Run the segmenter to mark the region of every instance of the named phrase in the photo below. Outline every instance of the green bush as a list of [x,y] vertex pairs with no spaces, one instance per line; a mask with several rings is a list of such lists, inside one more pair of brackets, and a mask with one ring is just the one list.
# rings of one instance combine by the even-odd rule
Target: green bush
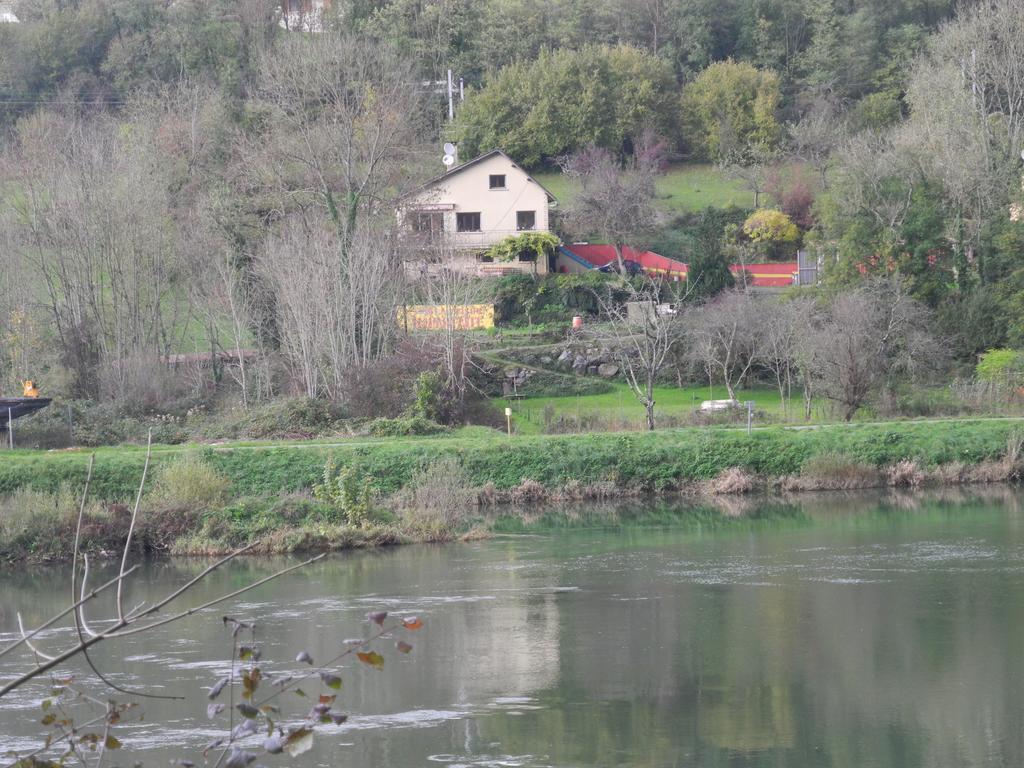
[[508,325],[519,325],[570,320],[573,315],[598,314],[599,306],[596,295],[603,295],[611,290],[614,298],[624,300],[627,293],[616,286],[621,284],[618,277],[595,271],[590,271],[580,274],[564,274],[541,276],[518,274],[505,276],[495,282],[494,302],[497,322]]
[[424,436],[442,434],[449,430],[445,427],[423,416],[415,415],[391,419],[387,418],[379,418],[371,421],[368,427],[368,432],[371,436],[382,437]]
[[975,369],[976,375],[979,380],[1002,386],[1010,386],[1018,381],[1024,368],[1024,355],[1016,349],[990,349],[981,355]]
[[187,453],[181,457],[157,467],[148,500],[163,507],[190,510],[200,510],[213,508],[221,504],[226,500],[230,484],[229,479],[209,464],[197,453]]
[[322,482],[314,487],[314,497],[318,500],[333,505],[341,511],[350,525],[362,525],[367,522],[370,512],[371,489],[367,478],[353,466],[338,466],[333,457],[329,457],[324,468]]

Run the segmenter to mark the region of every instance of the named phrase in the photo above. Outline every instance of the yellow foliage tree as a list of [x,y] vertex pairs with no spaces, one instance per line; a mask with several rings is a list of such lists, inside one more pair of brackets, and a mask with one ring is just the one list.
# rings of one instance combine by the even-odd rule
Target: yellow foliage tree
[[743,225],[743,232],[752,242],[759,243],[783,245],[796,242],[800,236],[799,228],[784,212],[774,209],[759,209],[750,215]]

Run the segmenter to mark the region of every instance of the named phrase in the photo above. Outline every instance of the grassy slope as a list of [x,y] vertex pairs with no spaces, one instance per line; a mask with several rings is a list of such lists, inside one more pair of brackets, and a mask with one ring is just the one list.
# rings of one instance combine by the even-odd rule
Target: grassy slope
[[[970,464],[1004,454],[1009,435],[1020,429],[1021,421],[1007,419],[829,426],[811,429],[765,428],[747,436],[743,430],[687,428],[645,433],[502,437],[490,430],[471,430],[455,436],[413,439],[355,440],[336,444],[282,443],[265,445],[235,444],[216,447],[184,446],[157,450],[153,456],[156,464],[171,460],[185,450],[204,450],[210,463],[229,477],[233,496],[274,494],[308,488],[319,480],[326,456],[333,455],[340,464],[355,465],[378,491],[389,494],[406,484],[416,471],[447,457],[461,463],[472,485],[494,484],[498,488],[512,488],[528,478],[553,489],[574,480],[584,484],[612,481],[617,487],[653,490],[676,487],[687,482],[711,477],[734,465],[769,477],[797,472],[811,456],[841,452],[854,460],[882,467],[908,457],[929,465],[958,461]],[[53,491],[62,485],[82,486],[89,453],[83,451],[19,452],[0,460],[0,494],[25,486]],[[95,498],[128,499],[137,487],[145,450],[123,447],[98,451],[92,489]]]
[[[713,165],[687,164],[672,166],[665,175],[656,180],[660,206],[668,213],[677,214],[700,210],[709,206],[721,207],[735,204],[742,207],[753,207],[753,194],[743,189],[742,183],[725,178]],[[550,190],[563,205],[571,201],[573,194],[573,184],[558,171],[533,174],[537,180]]]

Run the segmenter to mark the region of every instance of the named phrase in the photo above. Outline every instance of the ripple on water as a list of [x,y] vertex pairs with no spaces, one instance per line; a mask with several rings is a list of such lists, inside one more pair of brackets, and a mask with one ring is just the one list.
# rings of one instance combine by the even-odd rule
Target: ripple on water
[[467,756],[448,754],[438,754],[428,756],[428,761],[446,764],[451,768],[541,768],[550,764],[548,756],[520,755],[485,755]]

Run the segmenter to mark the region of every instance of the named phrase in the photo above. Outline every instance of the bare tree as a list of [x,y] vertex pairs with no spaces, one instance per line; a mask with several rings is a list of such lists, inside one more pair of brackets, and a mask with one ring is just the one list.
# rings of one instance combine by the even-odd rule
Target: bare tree
[[9,198],[5,218],[13,232],[14,246],[47,292],[47,307],[62,350],[65,366],[73,372],[75,394],[94,397],[103,394],[118,396],[132,375],[125,361],[156,360],[169,349],[175,314],[180,308],[173,291],[178,275],[174,230],[169,221],[169,193],[152,126],[137,121],[128,126],[102,115],[90,119],[61,117],[43,113],[21,123],[16,150],[8,154],[5,172],[23,193]]
[[649,136],[641,142],[637,152],[624,162],[618,161],[611,152],[602,148],[592,147],[562,159],[560,163],[564,174],[578,184],[579,188],[566,210],[566,222],[572,231],[581,236],[598,236],[613,245],[620,274],[625,274],[623,247],[647,232],[656,221],[655,199],[655,178],[661,167],[661,144]]
[[943,351],[929,331],[931,316],[928,309],[908,295],[897,279],[878,279],[837,297],[830,308],[827,319],[815,338],[813,355],[817,387],[821,394],[841,407],[844,420],[849,421],[882,384],[902,375],[915,379],[936,368],[943,357]]
[[442,239],[420,254],[420,268],[412,265],[420,277],[410,288],[428,304],[440,310],[444,322],[430,335],[437,349],[446,390],[451,393],[456,412],[461,413],[465,404],[466,395],[472,385],[473,354],[477,345],[474,339],[473,329],[464,321],[466,307],[480,303],[491,296],[490,289],[468,271],[450,268],[455,254],[450,243]]
[[380,228],[367,222],[347,241],[319,220],[295,215],[288,217],[269,239],[256,267],[275,293],[279,342],[285,356],[308,397],[324,395],[337,399],[342,395],[349,367],[366,365],[386,354],[396,329],[396,311],[403,288],[403,273],[392,221],[386,220]]
[[817,314],[813,298],[799,297],[788,300],[766,300],[760,307],[762,338],[758,358],[761,364],[772,372],[785,412],[788,416],[794,385],[799,382],[803,388],[805,411],[805,418],[809,418],[808,409],[812,398],[811,379],[803,353],[808,348],[814,336]]
[[256,193],[269,193],[282,212],[310,206],[325,212],[345,248],[364,218],[382,214],[393,215],[394,201],[425,164],[421,163],[426,119],[425,98],[410,60],[392,47],[336,31],[313,35],[286,35],[262,58],[259,94],[269,114],[267,131],[241,140],[241,146]]
[[895,242],[912,202],[914,190],[921,181],[920,168],[911,155],[902,151],[893,132],[866,131],[853,136],[840,147],[835,158],[835,171],[831,194],[841,210],[867,215]]
[[608,321],[584,332],[584,337],[607,348],[617,362],[631,389],[645,410],[648,430],[654,430],[656,426],[654,389],[659,375],[672,363],[674,350],[684,341],[682,309],[680,305],[670,308],[661,306],[662,281],[649,276],[632,281],[617,282],[604,293],[595,292],[601,313]]
[[818,173],[822,189],[828,189],[828,171],[831,165],[833,154],[847,135],[849,130],[847,118],[838,105],[830,100],[822,100],[811,108],[798,122],[789,125],[790,151],[795,158],[807,164]]
[[740,180],[744,185],[754,196],[754,208],[760,207],[761,196],[768,185],[771,172],[778,161],[778,153],[772,148],[760,144],[757,144],[730,152],[720,165],[721,170],[729,177]]
[[731,291],[722,294],[701,307],[696,311],[693,323],[692,334],[694,342],[693,353],[702,363],[710,376],[718,375],[722,380],[731,400],[736,400],[736,390],[745,379],[761,353],[764,344],[762,320],[759,313],[759,308],[750,294],[738,291]]

